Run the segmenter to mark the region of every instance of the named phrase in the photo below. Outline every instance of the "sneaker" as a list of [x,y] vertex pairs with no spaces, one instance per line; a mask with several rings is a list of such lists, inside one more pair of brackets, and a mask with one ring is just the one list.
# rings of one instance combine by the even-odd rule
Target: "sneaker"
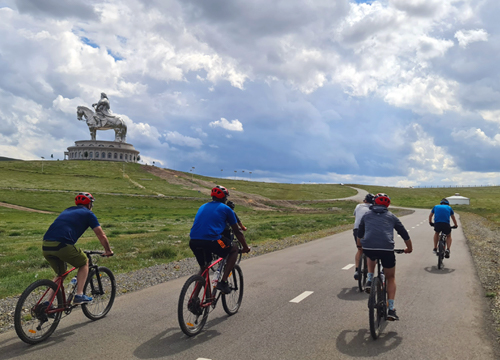
[[357,281],[359,278],[359,271],[355,271],[354,275],[354,279]]
[[387,318],[390,321],[398,321],[399,319],[399,318],[396,313],[396,311],[395,309],[391,310],[389,308]]
[[373,281],[367,281],[365,287],[365,292],[369,294],[371,290],[372,282]]
[[229,285],[227,281],[219,281],[217,284],[216,288],[221,291],[221,292],[225,294],[229,294],[231,291],[231,287],[230,289]]
[[448,249],[445,250],[445,256],[444,254],[445,258],[450,258],[450,250]]
[[433,250],[433,254],[435,254],[437,256],[438,255],[437,250],[435,247]]
[[93,301],[93,298],[85,295],[84,294],[82,295],[75,295],[73,300],[73,304],[80,304],[89,303]]

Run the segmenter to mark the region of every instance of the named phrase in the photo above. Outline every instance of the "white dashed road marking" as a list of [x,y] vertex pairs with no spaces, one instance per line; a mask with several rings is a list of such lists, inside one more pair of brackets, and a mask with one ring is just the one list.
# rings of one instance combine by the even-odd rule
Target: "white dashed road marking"
[[354,264],[350,264],[346,265],[346,266],[341,269],[343,270],[347,270],[353,267],[354,266],[356,265]]
[[298,303],[304,299],[314,293],[312,292],[314,291],[306,291],[302,293],[302,294],[291,300],[289,302]]

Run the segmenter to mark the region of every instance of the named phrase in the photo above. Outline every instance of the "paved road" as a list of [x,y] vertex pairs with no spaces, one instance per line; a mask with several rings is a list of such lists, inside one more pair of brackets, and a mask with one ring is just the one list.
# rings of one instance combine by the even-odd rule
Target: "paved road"
[[[227,318],[221,306],[211,313],[204,331],[194,338],[185,337],[178,327],[176,310],[178,294],[186,277],[117,298],[114,306],[108,317],[96,322],[90,322],[78,311],[61,321],[60,326],[49,340],[41,345],[29,346],[21,342],[14,332],[0,333],[0,359],[84,358],[89,359],[256,359],[353,359],[363,357],[380,357],[395,359],[500,359],[495,342],[483,291],[473,268],[472,260],[460,228],[455,231],[451,258],[445,260],[445,270],[436,270],[437,259],[431,252],[432,229],[427,224],[428,210],[417,210],[414,214],[403,217],[402,221],[410,231],[415,250],[411,255],[397,255],[397,271],[398,289],[396,301],[400,322],[388,323],[377,342],[370,338],[368,325],[367,294],[357,292],[352,269],[342,269],[352,263],[355,250],[351,233],[345,232],[308,243],[243,261],[242,266],[245,278],[245,293],[241,310],[235,315]],[[306,291],[313,291],[311,295],[296,304],[289,301]],[[403,248],[403,241],[398,237],[398,244]]]

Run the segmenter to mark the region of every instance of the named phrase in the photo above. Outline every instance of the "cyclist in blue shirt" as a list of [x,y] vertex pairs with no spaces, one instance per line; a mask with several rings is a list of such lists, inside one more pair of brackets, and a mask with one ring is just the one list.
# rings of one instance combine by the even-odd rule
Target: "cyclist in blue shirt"
[[[437,255],[437,246],[439,234],[441,231],[447,235],[447,248],[445,251],[445,258],[450,258],[450,249],[452,241],[451,233],[450,218],[452,219],[454,224],[454,228],[458,227],[456,219],[454,215],[454,210],[449,206],[449,202],[445,197],[440,201],[440,205],[434,206],[429,215],[429,224],[434,227],[435,234],[433,239],[434,243],[433,253]],[[434,222],[431,221],[434,215]]]
[[211,190],[212,201],[201,206],[196,214],[194,222],[190,232],[190,247],[194,254],[200,267],[200,275],[211,262],[213,253],[221,257],[228,256],[224,272],[221,279],[217,284],[217,289],[226,294],[230,293],[231,290],[227,281],[228,276],[233,269],[237,259],[238,251],[237,245],[232,243],[231,240],[222,235],[226,226],[226,221],[231,227],[234,234],[238,239],[243,247],[241,251],[247,254],[250,250],[247,244],[244,236],[237,223],[237,219],[233,210],[225,204],[229,195],[229,191],[225,188],[221,186],[216,186]]
[[89,227],[92,228],[105,250],[104,256],[112,256],[113,253],[110,247],[109,242],[96,217],[92,211],[94,197],[89,193],[84,192],[78,194],[75,198],[75,206],[66,209],[58,216],[48,229],[43,238],[43,255],[53,269],[59,276],[65,273],[68,263],[77,268],[77,290],[73,302],[75,304],[90,303],[93,299],[83,294],[84,287],[89,270],[88,265],[88,259],[84,252],[75,246],[78,240]]

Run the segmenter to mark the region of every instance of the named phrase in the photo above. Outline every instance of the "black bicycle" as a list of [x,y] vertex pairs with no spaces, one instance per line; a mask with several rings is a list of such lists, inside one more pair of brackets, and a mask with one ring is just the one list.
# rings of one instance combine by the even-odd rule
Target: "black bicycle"
[[[14,323],[16,332],[20,339],[29,344],[37,344],[47,339],[55,330],[64,314],[69,315],[75,307],[80,306],[71,303],[76,292],[76,283],[72,284],[67,295],[66,295],[63,283],[67,275],[76,269],[74,267],[58,277],[55,282],[47,279],[38,280],[27,287],[18,300],[14,314]],[[116,284],[114,276],[110,269],[96,264],[91,255],[104,255],[103,251],[84,251],[89,260],[89,271],[84,288],[84,294],[92,296],[93,302],[81,304],[82,310],[86,317],[92,320],[102,319],[110,310],[113,304],[116,293]]]
[[[438,269],[442,269],[444,267],[444,263],[443,263],[445,256],[447,237],[448,236],[441,231],[439,234],[438,245],[437,251],[438,261]],[[450,228],[452,229],[456,229],[457,227],[458,226],[454,226]]]
[[367,258],[366,256],[363,252],[359,259],[358,266],[358,285],[360,292],[364,292],[366,284],[368,271],[367,264]]
[[[372,337],[375,341],[379,336],[381,327],[387,319],[388,310],[387,297],[387,293],[385,277],[380,259],[377,259],[377,275],[373,278],[368,301],[370,332]],[[404,249],[395,249],[394,252],[398,254],[404,253]]]

